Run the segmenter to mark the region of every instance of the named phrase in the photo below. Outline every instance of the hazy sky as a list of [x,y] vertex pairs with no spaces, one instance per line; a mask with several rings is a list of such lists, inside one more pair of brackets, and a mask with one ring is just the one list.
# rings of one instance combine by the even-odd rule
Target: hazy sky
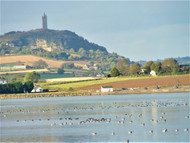
[[170,57],[189,56],[190,52],[189,51],[189,1],[114,1],[48,1],[9,1],[1,1],[1,26],[0,33],[3,34],[10,31],[27,31],[33,29],[42,28],[42,23],[41,18],[44,12],[47,14],[48,24],[48,29],[63,30],[70,30],[90,41],[100,45],[106,47],[109,52],[115,52],[132,60],[151,60],[162,59]]

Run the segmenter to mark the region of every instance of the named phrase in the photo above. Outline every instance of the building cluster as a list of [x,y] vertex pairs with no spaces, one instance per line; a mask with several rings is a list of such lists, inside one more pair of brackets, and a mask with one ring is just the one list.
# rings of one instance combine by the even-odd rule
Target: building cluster
[[48,44],[46,40],[42,39],[37,39],[35,44],[33,45],[31,45],[31,47],[32,49],[41,48],[49,52],[53,51],[53,49],[57,49],[57,48],[56,44],[52,42]]
[[1,79],[0,77],[0,84],[4,84],[3,85],[7,83],[8,82],[4,79]]
[[20,65],[16,66],[4,66],[0,67],[0,70],[10,70],[23,69],[27,69],[26,65]]
[[83,69],[90,70],[92,69],[97,70],[98,68],[96,64],[93,65],[93,66],[86,64],[83,66]]

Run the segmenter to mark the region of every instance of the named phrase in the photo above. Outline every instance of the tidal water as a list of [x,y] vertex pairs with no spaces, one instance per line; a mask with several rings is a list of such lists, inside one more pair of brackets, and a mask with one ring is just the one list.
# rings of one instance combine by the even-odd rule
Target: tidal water
[[40,98],[10,99],[4,99],[0,100],[1,104],[0,115],[1,119],[0,124],[0,141],[3,142],[126,142],[127,140],[130,142],[190,142],[189,128],[190,126],[190,93],[169,93],[167,94],[155,94],[123,95],[95,96],[84,96],[62,97]]

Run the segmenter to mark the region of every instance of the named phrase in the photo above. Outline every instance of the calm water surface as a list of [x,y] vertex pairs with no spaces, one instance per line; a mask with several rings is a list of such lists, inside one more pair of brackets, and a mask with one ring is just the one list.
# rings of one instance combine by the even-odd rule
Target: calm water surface
[[[124,95],[94,96],[61,97],[41,98],[13,99],[5,99],[1,100],[1,105],[0,118],[1,116],[0,128],[1,142],[65,142],[126,142],[127,139],[131,142],[190,142],[189,128],[190,124],[189,114],[190,108],[190,93],[170,93],[168,94],[158,94]],[[162,131],[167,128],[167,133]],[[132,130],[132,134],[128,132]],[[92,133],[96,133],[96,135],[92,135]],[[188,128],[188,131],[183,130]]]

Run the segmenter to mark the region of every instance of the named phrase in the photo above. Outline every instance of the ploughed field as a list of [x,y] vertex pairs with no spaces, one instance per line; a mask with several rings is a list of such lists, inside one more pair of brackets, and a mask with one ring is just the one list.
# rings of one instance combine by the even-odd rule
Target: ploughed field
[[177,86],[184,85],[189,85],[190,83],[190,75],[180,75],[180,76],[162,77],[151,78],[141,79],[136,79],[121,81],[108,83],[93,85],[88,86],[79,88],[77,89],[84,90],[98,90],[102,87],[100,86],[113,86],[114,89],[129,88],[142,88],[146,87],[165,86],[170,86],[179,85]]

